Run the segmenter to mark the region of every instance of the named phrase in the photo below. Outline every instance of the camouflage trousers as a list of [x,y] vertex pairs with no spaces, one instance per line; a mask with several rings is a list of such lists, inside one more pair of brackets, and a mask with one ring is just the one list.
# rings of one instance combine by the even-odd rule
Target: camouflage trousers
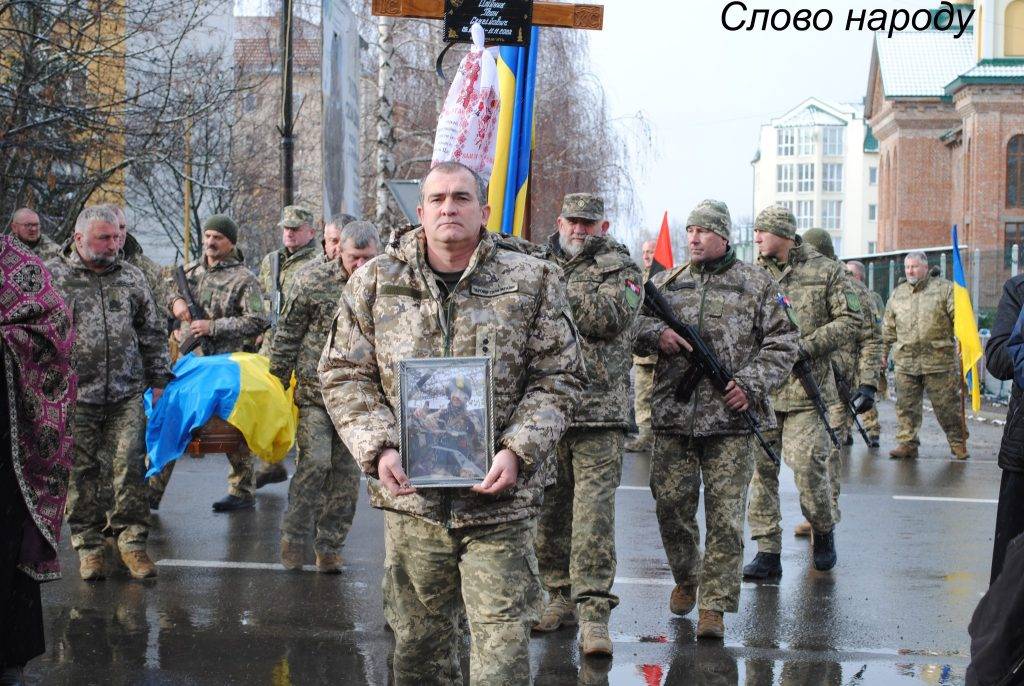
[[298,453],[295,472],[289,485],[288,504],[282,526],[282,538],[291,542],[304,544],[315,524],[315,550],[321,553],[335,553],[339,551],[351,526],[356,508],[360,481],[360,470],[334,429],[334,425],[325,409],[315,405],[300,405],[297,432]]
[[[835,527],[835,516],[829,468],[829,457],[832,446],[824,427],[813,409],[784,413],[776,412],[778,428],[765,432],[766,438],[793,471],[799,495],[801,510],[805,518],[816,531],[829,532]],[[781,513],[779,493],[779,468],[760,449],[756,453],[756,462],[748,511],[748,518],[753,540],[757,541],[759,552],[781,553]]]
[[537,555],[544,585],[548,592],[569,596],[578,604],[579,616],[585,621],[607,622],[611,611],[620,601],[611,591],[616,569],[615,534],[615,496],[621,477],[624,436],[621,430],[576,428],[569,430],[558,444],[556,456],[556,482],[546,489],[537,531]]
[[75,450],[68,495],[67,516],[73,546],[82,556],[103,550],[106,532],[114,533],[121,552],[145,549],[150,525],[149,509],[144,474],[144,435],[145,419],[141,395],[137,395],[120,402],[107,405],[77,403],[74,421]]
[[528,519],[493,525],[450,529],[408,515],[385,511],[385,568],[383,586],[385,616],[395,635],[394,682],[397,686],[462,685],[459,655],[462,634],[459,629],[463,603],[470,627],[470,685],[530,685],[529,639],[531,626],[538,620],[541,596],[532,533],[533,522]]
[[945,433],[950,446],[965,447],[968,437],[963,401],[963,378],[957,369],[946,372],[912,375],[896,371],[896,408],[897,422],[896,441],[900,444],[920,446],[918,435],[922,421],[923,399],[925,391],[932,403],[936,418]]
[[634,363],[634,400],[635,422],[641,433],[651,430],[651,404],[653,388],[653,378],[655,365]]
[[[255,490],[255,474],[254,463],[255,459],[248,447],[243,445],[239,450],[226,454],[229,463],[228,486],[228,492],[232,495],[245,498],[253,497]],[[159,473],[148,479],[148,490],[156,495],[158,500],[162,499],[164,493],[169,483],[176,461],[171,461]]]
[[[841,512],[839,506],[839,499],[841,488],[841,476],[843,465],[844,450],[835,447],[829,439],[828,445],[829,449],[828,462],[829,481],[832,492],[832,499],[835,521],[835,525],[841,521]],[[852,415],[840,400],[828,405],[828,413],[831,426],[839,438],[844,443],[851,434],[851,430],[856,431],[852,425]],[[863,440],[858,436],[854,436],[854,440]]]
[[[750,434],[694,438],[656,433],[652,459],[650,485],[656,504],[656,513],[663,543],[676,584],[695,579],[699,584],[699,608],[724,612],[737,612],[739,604],[743,550],[743,529],[748,487],[754,468],[753,452],[758,449]],[[706,536],[703,561],[700,554],[700,532],[696,518],[702,480],[704,485],[705,519]]]

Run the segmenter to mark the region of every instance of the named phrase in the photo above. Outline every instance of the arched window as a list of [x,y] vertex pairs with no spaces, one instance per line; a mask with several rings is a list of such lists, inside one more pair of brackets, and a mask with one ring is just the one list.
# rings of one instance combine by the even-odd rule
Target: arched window
[[1005,13],[1004,57],[1024,56],[1024,0],[1015,0],[1007,5]]
[[1007,149],[1007,181],[1006,206],[1013,208],[1024,208],[1024,135],[1017,135],[1010,139]]

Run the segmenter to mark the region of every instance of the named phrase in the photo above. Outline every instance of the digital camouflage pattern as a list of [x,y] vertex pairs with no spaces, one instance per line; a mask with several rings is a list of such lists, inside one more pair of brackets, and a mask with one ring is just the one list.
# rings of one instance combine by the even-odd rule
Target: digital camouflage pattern
[[897,370],[895,378],[896,384],[896,417],[897,421],[896,438],[897,443],[918,446],[920,442],[918,435],[922,421],[922,405],[925,391],[931,401],[936,418],[945,433],[951,449],[966,451],[968,432],[964,415],[963,378],[958,370],[952,369],[944,373],[906,374]]
[[315,221],[315,217],[311,211],[304,207],[299,205],[291,205],[283,208],[282,213],[282,217],[277,226],[282,227],[297,228],[307,224],[313,226]]
[[[137,267],[142,271],[153,294],[155,303],[161,308],[171,298],[172,290],[170,284],[164,277],[158,264],[144,254],[141,246],[135,237],[128,233],[122,253],[123,260]],[[161,323],[163,323],[163,314],[161,310]]]
[[418,518],[385,512],[385,570],[382,584],[385,616],[395,635],[394,676],[395,686],[416,686],[427,684],[454,686],[463,684],[459,659],[462,643],[460,624],[463,602],[471,634],[469,684],[477,685],[526,686],[531,683],[529,652],[530,627],[539,617],[541,595],[531,532],[532,520],[524,519],[490,526],[449,529]]
[[314,550],[322,554],[339,552],[351,527],[358,499],[360,476],[358,467],[336,433],[329,416],[321,405],[300,404],[296,439],[298,447],[295,472],[289,484],[287,508],[282,522],[282,539],[301,545],[305,544],[315,524]]
[[51,239],[44,233],[40,233],[40,237],[35,244],[29,244],[17,236],[12,233],[11,236],[27,249],[32,252],[44,262],[62,257],[61,256],[61,246]]
[[447,492],[425,489],[408,496],[393,497],[373,479],[370,484],[373,506],[406,513],[452,528],[506,522],[534,516],[539,506],[548,471],[543,468],[566,427],[586,377],[574,324],[560,279],[560,270],[551,263],[499,247],[492,235],[485,232],[466,270],[450,296],[444,297],[426,260],[423,229],[397,233],[384,253],[363,266],[349,279],[319,369],[325,403],[342,438],[366,474],[376,477],[376,460],[384,448],[399,448],[398,409],[399,405],[398,362],[407,358],[490,356],[493,367],[496,448],[509,448],[521,458],[518,484],[498,498],[465,491]]
[[611,591],[616,569],[615,530],[615,497],[621,478],[624,435],[619,429],[570,429],[558,444],[555,467],[555,483],[546,489],[541,516],[538,522],[536,549],[543,583],[549,593],[560,593],[577,603],[580,620],[607,623],[611,611],[620,601]]
[[892,357],[897,372],[915,375],[933,373],[944,373],[959,367],[959,360],[956,352],[953,328],[954,307],[953,285],[950,281],[936,276],[927,275],[913,287],[909,282],[902,282],[891,294],[885,310],[882,327],[883,345],[886,352],[892,349]]
[[317,260],[311,262],[296,275],[288,291],[270,351],[270,370],[287,388],[293,371],[296,378],[295,402],[299,405],[313,404],[322,407],[324,403],[317,371],[317,366],[329,335],[343,290],[349,278],[338,260]]
[[564,218],[573,218],[591,221],[602,221],[605,217],[604,199],[599,195],[588,193],[565,194],[560,216]]
[[[762,268],[739,261],[731,251],[716,266],[684,265],[656,275],[653,282],[678,317],[694,326],[748,395],[753,413],[763,427],[774,426],[775,420],[769,400],[772,393],[789,375],[797,353],[797,332],[778,301],[779,286]],[[655,370],[652,406],[652,425],[655,432],[697,437],[749,433],[742,417],[728,408],[721,395],[706,378],[698,383],[688,404],[677,400],[676,391],[688,367],[683,357],[659,355]],[[636,349],[640,354],[658,352],[658,338],[667,326],[659,320],[643,315],[638,326]]]
[[861,322],[857,335],[843,342],[832,356],[854,393],[859,385],[867,385],[877,389],[880,383],[883,354],[881,329],[882,313],[877,307],[874,295],[863,283],[853,277],[847,276],[847,289],[855,293],[861,306]]
[[726,204],[720,201],[707,199],[701,202],[688,216],[686,223],[686,227],[694,226],[706,229],[729,241],[731,231],[731,217]]
[[78,402],[100,405],[114,404],[139,394],[149,387],[163,388],[170,378],[165,330],[142,271],[118,259],[101,273],[94,272],[83,263],[76,250],[68,258],[50,261],[47,265],[53,276],[54,285],[58,287],[73,312],[76,335],[74,350],[75,366],[79,373]]
[[[275,284],[271,267],[271,257],[274,253],[268,253],[260,263],[258,279],[264,295],[268,298],[275,292],[280,292],[282,310],[293,280],[303,268],[314,262],[323,255],[322,248],[315,236],[308,244],[290,254],[284,246],[276,251],[279,261],[279,271],[277,283]],[[265,333],[260,353],[269,357],[273,336],[275,329]],[[267,309],[268,313],[270,305],[268,301]]]
[[[646,362],[650,357],[634,357],[634,405],[635,421],[639,430],[650,432],[651,428],[653,381],[655,364]],[[653,356],[655,362],[657,357]]]
[[794,240],[797,238],[797,229],[796,220],[792,212],[782,205],[772,205],[761,211],[755,219],[754,231],[763,231]]
[[[675,582],[679,584],[695,581],[699,584],[698,596],[699,608],[721,612],[737,612],[739,604],[743,550],[743,530],[748,486],[754,467],[754,455],[761,452],[750,434],[717,436],[696,440],[688,437],[657,433],[652,457],[650,484],[656,503],[656,513],[664,547]],[[702,482],[705,501],[705,539],[703,560],[700,553],[700,531],[696,518]]]

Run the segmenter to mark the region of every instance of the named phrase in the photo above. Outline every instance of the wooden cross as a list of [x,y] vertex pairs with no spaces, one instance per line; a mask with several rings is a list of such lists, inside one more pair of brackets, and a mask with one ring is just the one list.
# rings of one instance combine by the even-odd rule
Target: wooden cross
[[[597,30],[603,29],[603,6],[590,4],[574,4],[545,1],[536,1],[533,8],[533,24],[537,26]],[[378,16],[429,19],[444,19],[445,0],[372,0],[372,14]]]

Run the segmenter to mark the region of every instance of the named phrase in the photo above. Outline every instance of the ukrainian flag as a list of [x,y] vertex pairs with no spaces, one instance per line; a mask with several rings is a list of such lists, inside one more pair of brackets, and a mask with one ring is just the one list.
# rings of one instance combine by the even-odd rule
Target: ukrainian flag
[[152,390],[147,391],[144,399],[147,418],[146,445],[150,468],[146,477],[159,473],[165,465],[184,454],[194,431],[202,427],[215,415],[235,427],[243,434],[251,451],[266,462],[280,462],[294,444],[298,411],[293,402],[294,381],[286,391],[278,379],[270,374],[268,358],[247,352],[211,356],[187,355],[177,362],[173,370],[175,378],[168,384],[155,409],[152,405]]
[[972,407],[975,412],[980,411],[981,401],[980,377],[978,373],[977,365],[983,354],[979,333],[971,302],[958,245],[957,225],[954,225],[952,231],[953,259],[954,319],[954,333],[959,343],[962,373],[971,392]]
[[534,129],[534,103],[539,35],[538,28],[532,27],[529,48],[501,47],[497,61],[500,108],[494,166],[491,177],[488,197],[491,213],[487,228],[491,231],[522,237],[525,225]]

